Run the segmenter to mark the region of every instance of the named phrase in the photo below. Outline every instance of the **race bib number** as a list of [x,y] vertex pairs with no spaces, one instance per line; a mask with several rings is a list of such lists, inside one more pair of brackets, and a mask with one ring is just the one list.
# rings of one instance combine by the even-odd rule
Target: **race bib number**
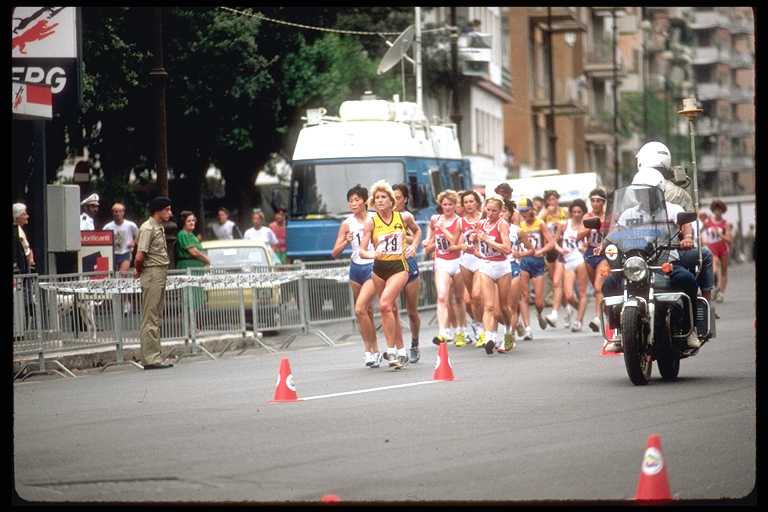
[[541,234],[537,232],[533,233],[529,233],[529,239],[531,243],[532,248],[535,250],[539,249],[541,246]]
[[578,249],[578,243],[576,239],[574,238],[564,238],[563,241],[565,248],[569,249],[569,250],[573,251]]
[[390,233],[385,236],[380,240],[379,244],[379,248],[384,254],[393,255],[398,255],[402,253],[403,243],[403,233]]
[[437,250],[441,251],[442,252],[448,252],[450,247],[450,243],[446,237],[442,235],[438,235],[435,240]]
[[481,241],[479,246],[481,254],[485,257],[491,257],[498,256],[501,254],[492,247],[485,241]]
[[603,238],[603,236],[601,232],[597,230],[591,230],[589,237],[589,245],[592,246],[596,247],[601,245]]

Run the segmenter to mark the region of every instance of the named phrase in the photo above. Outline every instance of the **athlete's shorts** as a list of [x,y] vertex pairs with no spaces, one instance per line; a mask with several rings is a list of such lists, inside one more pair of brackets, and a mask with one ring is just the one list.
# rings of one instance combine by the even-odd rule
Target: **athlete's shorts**
[[126,252],[128,253],[120,254],[115,254],[114,257],[114,269],[119,271],[120,265],[123,261],[127,261],[130,262],[131,260],[131,256],[132,256],[131,252]]
[[415,257],[412,256],[407,259],[408,266],[408,270],[409,274],[407,284],[419,278],[419,272],[418,263]]
[[463,253],[460,259],[460,265],[464,267],[471,272],[475,272],[479,270],[480,266],[482,260],[475,255],[470,253]]
[[599,255],[590,254],[584,257],[586,262],[592,269],[596,269],[599,264],[604,260],[605,260],[605,256],[601,254]]
[[401,260],[375,260],[373,264],[372,270],[374,274],[385,281],[395,274],[408,270],[407,265]]
[[434,268],[435,272],[440,271],[446,272],[451,276],[453,276],[460,271],[460,258],[448,259],[438,258],[434,258]]
[[493,280],[496,281],[505,275],[511,272],[509,261],[505,259],[500,261],[488,260],[482,259],[480,266],[479,271],[489,277]]
[[514,279],[514,278],[518,277],[522,270],[521,267],[520,263],[516,260],[512,259],[514,260],[510,260],[512,278]]
[[719,259],[723,258],[724,256],[728,255],[729,251],[728,244],[724,241],[720,241],[715,243],[706,245],[707,247],[713,255]]
[[361,285],[363,284],[372,277],[373,263],[364,264],[360,264],[352,262],[349,269],[349,280]]
[[565,258],[564,263],[565,270],[570,272],[575,271],[576,268],[584,262],[583,255],[578,251],[574,251]]
[[530,278],[535,278],[544,274],[545,270],[545,263],[543,257],[526,256],[522,258],[521,265],[521,271],[528,273]]

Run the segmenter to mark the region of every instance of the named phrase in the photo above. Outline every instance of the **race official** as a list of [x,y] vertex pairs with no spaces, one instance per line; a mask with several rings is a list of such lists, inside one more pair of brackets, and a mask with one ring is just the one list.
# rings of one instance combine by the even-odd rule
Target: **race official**
[[170,368],[174,365],[162,363],[161,356],[160,329],[163,307],[163,303],[169,260],[163,223],[169,221],[172,215],[170,198],[163,196],[158,196],[149,203],[150,218],[142,224],[139,230],[136,256],[135,260],[136,276],[141,280],[143,313],[140,329],[142,360],[145,370]]
[[81,202],[81,204],[83,211],[80,216],[80,231],[90,231],[95,230],[95,216],[97,215],[99,208],[99,203],[100,199],[98,194],[93,193]]

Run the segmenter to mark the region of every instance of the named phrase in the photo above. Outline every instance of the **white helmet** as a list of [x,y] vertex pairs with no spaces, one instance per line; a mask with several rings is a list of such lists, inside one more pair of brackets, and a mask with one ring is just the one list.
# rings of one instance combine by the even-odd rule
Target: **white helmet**
[[658,187],[664,189],[665,178],[657,169],[649,167],[641,167],[634,176],[632,181],[632,185],[645,185]]
[[667,146],[662,143],[655,141],[645,143],[636,154],[637,166],[638,170],[642,167],[661,168],[665,170],[669,170],[671,166],[671,154]]

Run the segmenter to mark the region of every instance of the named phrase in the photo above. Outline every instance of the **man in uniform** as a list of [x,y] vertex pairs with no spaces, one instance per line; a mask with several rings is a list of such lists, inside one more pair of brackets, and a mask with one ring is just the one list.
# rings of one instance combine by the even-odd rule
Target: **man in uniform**
[[80,216],[80,231],[87,231],[96,230],[95,226],[94,219],[99,209],[99,194],[93,193],[81,202],[81,206],[83,207],[83,211]]
[[149,203],[150,218],[142,224],[139,230],[135,261],[136,275],[141,280],[143,313],[140,330],[140,337],[143,365],[145,370],[171,368],[172,364],[163,363],[161,359],[160,327],[163,308],[163,300],[169,261],[163,223],[168,222],[172,215],[170,198],[163,196],[158,196]]

